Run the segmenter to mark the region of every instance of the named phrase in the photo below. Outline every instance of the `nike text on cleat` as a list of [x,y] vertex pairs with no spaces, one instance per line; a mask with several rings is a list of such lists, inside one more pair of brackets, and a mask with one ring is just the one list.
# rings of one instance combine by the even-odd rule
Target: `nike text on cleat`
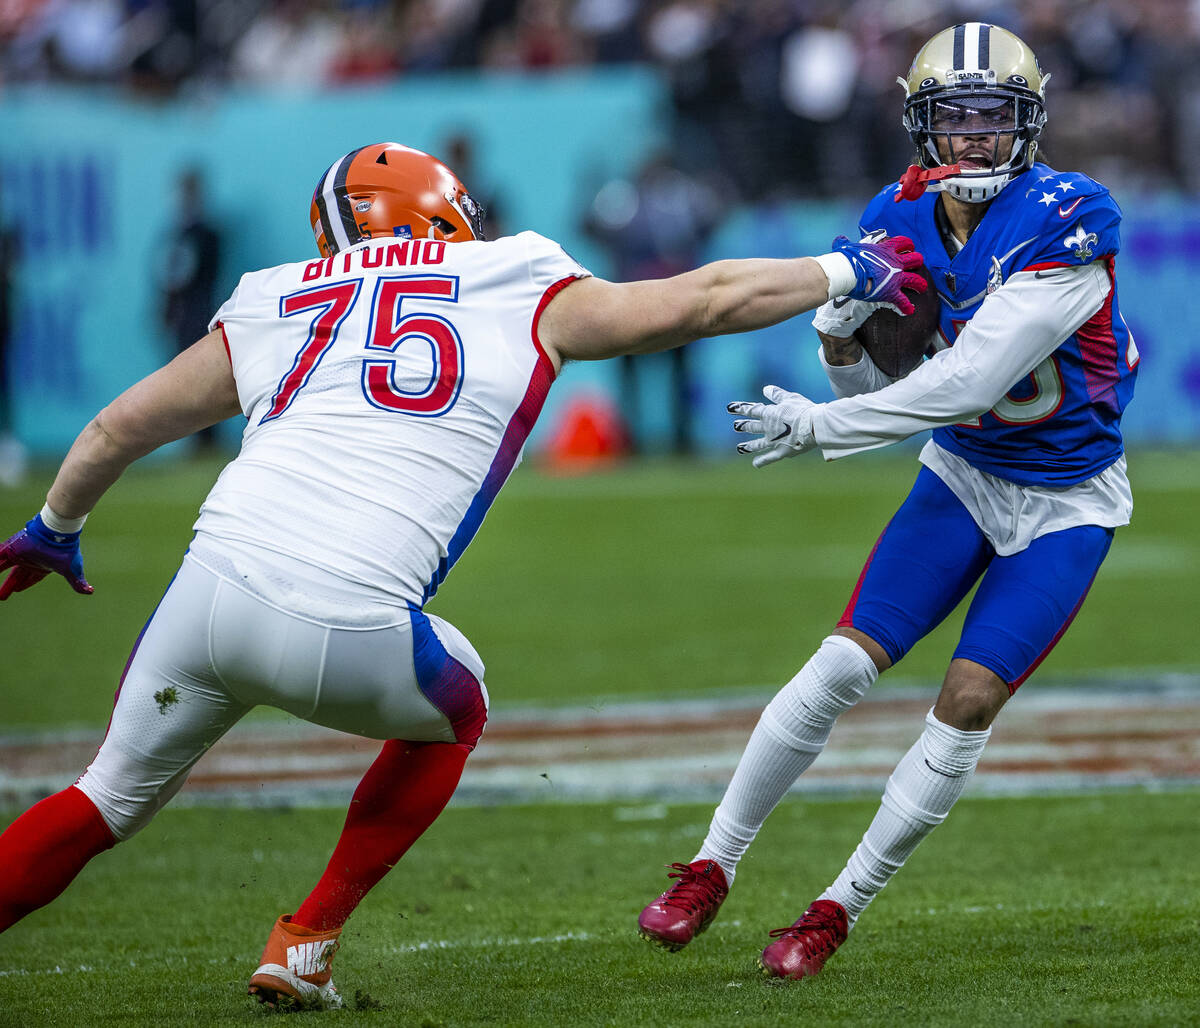
[[681,949],[707,928],[716,915],[728,892],[728,885],[723,871],[714,860],[700,859],[688,864],[676,863],[667,866],[672,870],[668,877],[679,881],[643,910],[639,918],[639,934],[643,939],[672,951]]
[[339,944],[340,929],[322,932],[292,924],[288,915],[279,918],[273,927],[262,955],[259,967],[249,981],[249,994],[268,1006],[293,1006],[304,1009],[336,1009],[342,1007],[342,999],[331,980],[331,962]]
[[817,975],[827,960],[846,939],[848,931],[848,919],[845,909],[837,902],[830,900],[816,900],[799,920],[789,927],[770,931],[770,937],[775,940],[764,949],[758,964],[765,975],[773,978],[796,979]]

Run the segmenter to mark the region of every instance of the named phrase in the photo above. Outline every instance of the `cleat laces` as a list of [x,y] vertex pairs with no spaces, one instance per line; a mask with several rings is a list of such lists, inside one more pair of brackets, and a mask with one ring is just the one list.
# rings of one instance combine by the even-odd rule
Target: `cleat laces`
[[687,864],[677,863],[666,865],[670,870],[669,878],[679,879],[662,900],[662,905],[686,910],[690,914],[720,903],[723,897],[721,888],[711,876],[711,868],[716,866],[710,861],[706,866],[708,873],[697,870]]
[[793,925],[769,931],[769,937],[773,939],[794,938],[801,943],[807,956],[831,955],[845,938],[839,920],[833,915],[827,912],[810,910]]

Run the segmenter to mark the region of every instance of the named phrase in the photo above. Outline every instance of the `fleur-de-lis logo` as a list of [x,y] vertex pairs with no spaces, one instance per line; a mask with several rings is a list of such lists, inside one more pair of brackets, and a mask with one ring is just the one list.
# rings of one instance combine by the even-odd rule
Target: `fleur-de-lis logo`
[[1074,233],[1064,238],[1063,242],[1065,246],[1073,251],[1075,256],[1081,260],[1086,260],[1092,256],[1093,252],[1092,247],[1098,243],[1098,236],[1094,233],[1085,231],[1081,221],[1076,224]]
[[986,290],[987,295],[990,295],[999,289],[1003,283],[1003,271],[999,260],[993,255],[991,259],[992,265],[987,279]]

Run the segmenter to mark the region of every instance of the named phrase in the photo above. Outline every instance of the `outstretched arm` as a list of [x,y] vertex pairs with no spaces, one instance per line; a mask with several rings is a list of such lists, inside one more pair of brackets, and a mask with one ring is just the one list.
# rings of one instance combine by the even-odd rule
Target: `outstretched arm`
[[31,586],[52,572],[63,575],[77,592],[89,593],[93,590],[84,577],[78,539],[87,514],[131,462],[166,443],[185,436],[235,414],[240,408],[232,372],[220,331],[211,332],[168,364],[128,389],[92,419],[76,439],[63,462],[47,497],[46,506],[19,532],[0,545],[0,573],[11,570],[0,586],[0,600]]
[[923,289],[924,279],[908,272],[922,263],[921,255],[913,253],[911,241],[898,237],[877,243],[853,243],[839,238],[832,253],[814,257],[717,261],[673,278],[623,283],[584,278],[557,294],[542,314],[538,332],[543,345],[555,358],[590,360],[669,349],[705,337],[760,329],[816,307],[835,296],[847,295],[908,304],[900,288]]
[[760,259],[716,262],[668,279],[615,283],[594,278],[582,279],[557,295],[544,312],[538,329],[544,346],[564,359],[596,360],[624,354],[647,353],[677,347],[703,337],[764,327],[826,302],[830,281],[819,263],[809,257],[790,260]]

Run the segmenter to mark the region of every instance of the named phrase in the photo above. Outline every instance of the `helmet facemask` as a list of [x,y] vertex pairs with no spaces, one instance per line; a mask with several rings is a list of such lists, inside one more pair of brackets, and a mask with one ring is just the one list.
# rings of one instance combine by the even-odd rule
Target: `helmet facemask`
[[455,196],[447,194],[446,199],[462,216],[469,225],[476,240],[485,240],[484,223],[486,216],[486,209],[476,201],[465,191],[461,191]]
[[958,162],[962,171],[943,181],[943,189],[964,202],[983,202],[994,197],[1010,179],[1031,167],[1046,117],[1041,97],[1031,91],[1002,87],[989,90],[937,88],[910,97],[905,106],[904,123],[917,147],[920,165],[925,169]]

